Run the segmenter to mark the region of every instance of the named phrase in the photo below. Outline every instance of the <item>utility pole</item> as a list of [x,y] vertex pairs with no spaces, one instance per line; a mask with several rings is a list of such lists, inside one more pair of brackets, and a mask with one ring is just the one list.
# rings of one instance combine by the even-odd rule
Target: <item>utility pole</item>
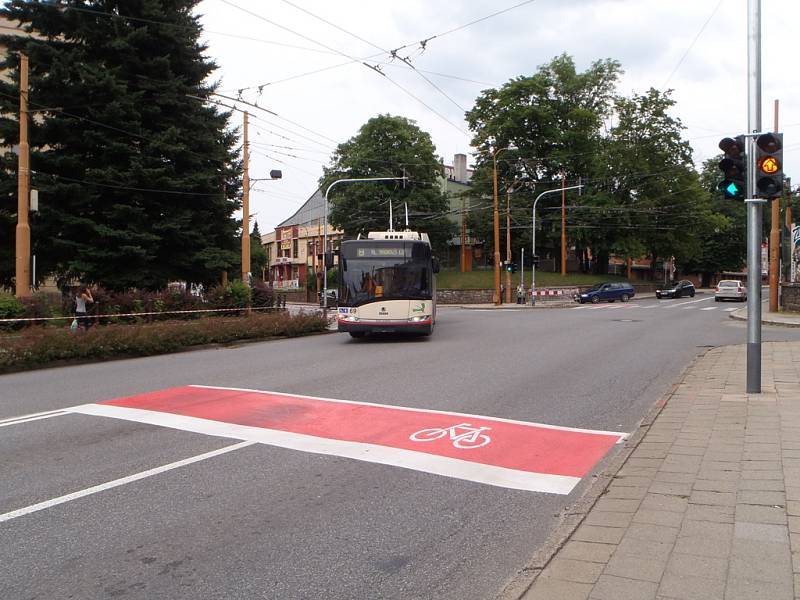
[[461,220],[460,243],[460,269],[462,273],[467,271],[466,237],[466,224],[465,219],[466,201],[466,197],[462,195],[461,202]]
[[[755,143],[753,136],[748,134],[747,159],[749,163],[747,171],[747,267],[748,271],[747,286],[747,316],[746,393],[761,393],[761,252],[762,206],[765,200],[755,197],[756,186]],[[753,134],[761,131],[761,49],[760,0],[748,0],[748,133]]]
[[566,230],[565,226],[566,220],[566,173],[562,171],[562,185],[561,189],[562,193],[561,214],[561,275],[566,276],[566,263],[567,259],[566,246]]
[[510,208],[511,192],[509,188],[507,188],[506,235],[506,258],[507,262],[506,271],[505,302],[510,304],[512,300],[512,292],[511,290],[512,276],[509,265],[512,261],[510,215]]
[[19,133],[18,182],[18,220],[15,233],[16,239],[15,291],[16,297],[28,297],[31,292],[30,252],[29,197],[30,176],[29,155],[28,124],[29,115],[28,106],[28,56],[20,53],[19,92],[20,96]]
[[250,251],[249,208],[249,192],[250,188],[249,167],[248,121],[248,112],[244,110],[243,117],[243,200],[242,204],[243,214],[242,224],[241,271],[242,281],[248,284],[251,264]]
[[501,305],[500,288],[500,249],[499,220],[498,191],[496,157],[499,150],[496,150],[493,155],[493,216],[494,250],[494,287],[493,300],[495,305]]
[[[780,253],[780,204],[781,200],[779,196],[771,201],[771,224],[769,244],[769,312],[777,312],[779,309],[779,287]],[[774,130],[777,134],[779,130],[779,100],[775,98],[774,105]]]

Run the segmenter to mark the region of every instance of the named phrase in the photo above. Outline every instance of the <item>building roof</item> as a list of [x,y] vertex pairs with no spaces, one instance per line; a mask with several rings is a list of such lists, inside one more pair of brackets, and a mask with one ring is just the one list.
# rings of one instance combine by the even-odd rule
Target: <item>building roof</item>
[[323,193],[318,188],[313,195],[291,216],[276,226],[276,229],[296,225],[305,225],[318,222],[324,219],[324,205],[325,199]]

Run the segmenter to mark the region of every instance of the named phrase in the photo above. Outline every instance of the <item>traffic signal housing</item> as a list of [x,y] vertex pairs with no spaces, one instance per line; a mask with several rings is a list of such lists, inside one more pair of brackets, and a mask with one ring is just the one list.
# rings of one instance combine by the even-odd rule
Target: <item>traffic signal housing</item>
[[718,185],[718,189],[722,192],[724,197],[730,199],[744,199],[746,194],[747,166],[745,151],[745,137],[741,135],[735,138],[725,137],[719,143],[719,148],[724,152],[724,157],[718,165],[723,174],[723,179]]
[[515,273],[517,269],[517,264],[513,262],[507,262],[509,261],[505,262],[505,267],[506,271],[511,273]]
[[783,133],[764,133],[757,137],[755,145],[756,161],[756,188],[755,195],[762,198],[775,198],[780,196],[783,190],[783,181],[784,177],[783,166]]

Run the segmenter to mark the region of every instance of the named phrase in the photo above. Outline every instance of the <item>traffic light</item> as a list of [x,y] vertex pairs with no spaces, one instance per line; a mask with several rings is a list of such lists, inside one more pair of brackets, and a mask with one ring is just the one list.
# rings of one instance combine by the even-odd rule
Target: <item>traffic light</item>
[[783,153],[783,133],[764,133],[756,138],[756,196],[764,198],[775,198],[782,194],[784,174],[782,157]]
[[723,194],[725,198],[744,199],[746,192],[747,164],[745,152],[745,137],[740,135],[735,138],[726,137],[720,141],[719,146],[725,156],[718,165],[723,174],[723,180],[718,184],[718,188]]
[[504,262],[506,271],[511,273],[515,273],[517,269],[517,264],[513,262],[506,261],[505,264]]
[[537,255],[533,255],[532,258],[532,264],[536,266],[538,266],[540,261],[540,257]]

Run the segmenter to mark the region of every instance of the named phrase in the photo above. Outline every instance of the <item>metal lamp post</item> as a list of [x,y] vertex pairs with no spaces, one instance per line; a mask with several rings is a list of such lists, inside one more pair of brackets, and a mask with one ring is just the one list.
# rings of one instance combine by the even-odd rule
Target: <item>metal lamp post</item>
[[572,189],[578,189],[584,187],[583,185],[576,185],[574,186],[564,187],[551,190],[547,190],[539,194],[534,201],[532,209],[532,254],[531,258],[532,266],[531,288],[532,304],[535,304],[535,282],[536,260],[536,253],[535,249],[536,239],[536,206],[539,200],[545,195],[559,193]]
[[328,198],[330,190],[335,186],[342,183],[376,181],[405,180],[409,178],[404,176],[402,177],[388,177],[366,178],[344,178],[333,181],[327,188],[325,193],[324,208],[323,243],[323,310],[325,315],[327,315],[327,265],[325,259],[328,247],[327,231],[328,221]]

